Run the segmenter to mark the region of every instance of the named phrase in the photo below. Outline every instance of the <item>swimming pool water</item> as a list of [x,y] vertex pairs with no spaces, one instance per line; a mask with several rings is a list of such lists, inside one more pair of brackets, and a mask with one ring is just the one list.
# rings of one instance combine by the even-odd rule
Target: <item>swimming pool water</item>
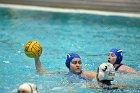
[[[91,70],[96,71],[98,65],[102,63],[107,61],[107,54],[110,49],[115,47],[120,48],[124,51],[124,58],[122,62],[123,63],[128,65],[139,71],[140,67],[140,62],[139,64],[140,56],[139,58],[140,52],[140,18],[127,17],[111,16],[105,16],[89,14],[66,13],[37,11],[30,10],[26,10],[11,8],[0,8],[0,75],[0,93],[16,93],[18,87],[21,83],[26,82],[32,82],[37,84],[40,93],[69,93],[69,90],[71,90],[75,93],[101,93],[104,91],[102,90],[84,88],[84,84],[86,81],[76,79],[74,83],[70,84],[66,78],[62,74],[50,75],[42,75],[36,72],[35,68],[34,59],[30,58],[25,55],[23,50],[23,46],[27,41],[32,39],[36,40],[42,44],[43,50],[41,57],[42,66],[46,69],[52,71],[68,70],[65,65],[65,61],[67,53],[72,52],[77,52],[81,56],[83,64],[83,70]],[[140,85],[140,77],[130,74],[117,74],[115,82],[136,85]],[[140,93],[140,90],[134,89],[126,89],[122,92],[129,93]],[[121,93],[114,89],[113,93]]]

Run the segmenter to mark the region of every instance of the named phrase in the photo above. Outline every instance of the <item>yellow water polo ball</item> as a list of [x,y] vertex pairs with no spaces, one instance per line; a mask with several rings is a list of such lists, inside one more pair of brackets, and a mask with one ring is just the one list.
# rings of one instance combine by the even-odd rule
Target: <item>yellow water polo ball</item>
[[41,47],[40,43],[34,40],[31,40],[27,42],[24,46],[24,51],[27,56],[32,58],[36,58],[36,57],[41,55],[42,51],[42,47]]

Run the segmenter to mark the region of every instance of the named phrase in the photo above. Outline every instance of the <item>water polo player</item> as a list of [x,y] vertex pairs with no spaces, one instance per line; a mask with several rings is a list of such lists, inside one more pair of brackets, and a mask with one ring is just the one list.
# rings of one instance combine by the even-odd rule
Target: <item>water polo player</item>
[[123,54],[121,49],[114,48],[110,50],[108,54],[108,62],[112,64],[113,64],[113,65],[115,69],[115,71],[127,72],[136,73],[136,71],[130,67],[123,64],[121,62],[123,58]]
[[75,53],[71,53],[67,54],[66,62],[65,63],[68,69],[69,69],[69,73],[71,73],[79,75],[82,77],[86,77],[90,79],[92,79],[96,77],[96,72],[82,70],[82,63],[81,59],[79,55]]
[[102,63],[98,68],[97,70],[97,74],[96,78],[98,83],[96,84],[87,84],[86,86],[89,88],[98,88],[111,90],[114,89],[129,88],[138,88],[139,90],[140,87],[139,86],[135,86],[123,84],[113,84],[110,82],[114,81],[115,76],[115,72],[114,67],[111,63]]
[[[66,64],[67,68],[68,66],[69,72],[69,73],[76,74],[76,75],[80,75],[81,77],[85,77],[89,79],[92,79],[96,77],[96,72],[90,71],[86,71],[82,70],[82,64],[81,59],[79,55],[75,53],[69,53],[68,55],[67,53]],[[42,68],[41,63],[39,58],[40,56],[36,57],[35,60],[36,70],[41,73],[42,73],[46,74],[44,73],[49,74],[55,74],[55,72],[51,72],[47,71]]]

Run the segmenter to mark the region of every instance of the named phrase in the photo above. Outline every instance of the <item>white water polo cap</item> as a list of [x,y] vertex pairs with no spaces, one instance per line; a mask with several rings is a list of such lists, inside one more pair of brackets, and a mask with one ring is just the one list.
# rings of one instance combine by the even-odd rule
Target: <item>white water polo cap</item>
[[31,83],[22,83],[24,84],[20,85],[18,90],[24,90],[29,92],[30,93],[37,93],[37,86],[35,84]]
[[98,78],[100,81],[105,80],[109,80],[113,81],[114,79],[115,73],[114,66],[110,63],[104,63],[100,65],[98,69],[98,73],[97,71],[98,75]]

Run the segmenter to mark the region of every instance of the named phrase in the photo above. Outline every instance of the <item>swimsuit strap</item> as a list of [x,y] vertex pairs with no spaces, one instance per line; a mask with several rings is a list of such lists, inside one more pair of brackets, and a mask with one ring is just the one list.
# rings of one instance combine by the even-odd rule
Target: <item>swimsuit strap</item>
[[119,67],[123,65],[124,64],[118,64],[120,65],[116,67],[115,70],[116,71],[118,71]]

